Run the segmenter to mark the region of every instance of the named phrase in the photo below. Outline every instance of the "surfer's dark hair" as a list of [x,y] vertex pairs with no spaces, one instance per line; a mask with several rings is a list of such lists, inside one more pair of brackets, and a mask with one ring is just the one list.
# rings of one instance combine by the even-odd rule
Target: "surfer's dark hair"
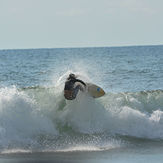
[[70,72],[68,79],[76,79],[76,78],[75,74],[71,73]]

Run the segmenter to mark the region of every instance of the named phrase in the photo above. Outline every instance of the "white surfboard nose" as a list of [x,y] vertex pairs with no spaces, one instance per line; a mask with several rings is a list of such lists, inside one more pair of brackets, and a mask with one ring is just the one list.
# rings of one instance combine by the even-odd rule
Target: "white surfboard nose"
[[101,96],[105,95],[105,94],[104,90],[100,87],[94,84],[90,83],[85,83],[87,84],[87,88],[88,92],[90,95],[91,96],[95,98],[101,97]]

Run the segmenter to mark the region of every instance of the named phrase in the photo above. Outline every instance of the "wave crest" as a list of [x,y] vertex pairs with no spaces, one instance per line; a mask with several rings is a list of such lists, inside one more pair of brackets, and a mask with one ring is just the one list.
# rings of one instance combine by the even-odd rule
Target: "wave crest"
[[[92,149],[91,147],[103,148],[103,144],[111,144],[111,146],[116,147],[120,146],[124,143],[118,140],[115,144],[114,136],[117,135],[133,136],[138,138],[163,139],[163,90],[137,92],[133,93],[129,92],[119,93],[108,93],[104,96],[96,100],[81,92],[76,99],[72,101],[67,101],[64,99],[62,89],[55,88],[33,87],[20,89],[14,88],[0,88],[0,149],[12,149],[16,147],[16,149],[29,150],[30,148],[40,150],[40,149],[49,150],[63,151],[72,147],[77,148],[85,144],[87,149]],[[102,135],[107,135],[104,139],[100,139]],[[110,149],[110,145],[105,148]],[[89,148],[86,144],[90,144]]]

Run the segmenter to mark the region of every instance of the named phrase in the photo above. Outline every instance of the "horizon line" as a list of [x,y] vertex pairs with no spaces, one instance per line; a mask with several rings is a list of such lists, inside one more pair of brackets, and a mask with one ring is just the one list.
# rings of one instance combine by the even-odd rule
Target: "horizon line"
[[5,48],[7,49],[4,48],[0,49],[0,51],[15,50],[32,50],[47,49],[73,49],[84,48],[82,49],[87,48],[116,48],[131,47],[142,47],[157,46],[163,46],[163,44],[146,44],[142,45],[124,45],[120,46],[122,45],[116,46],[117,45],[113,46],[83,46],[79,47],[81,46],[77,47],[49,47],[45,48],[47,47],[39,48],[35,47],[37,48],[13,48],[9,49],[11,48]]

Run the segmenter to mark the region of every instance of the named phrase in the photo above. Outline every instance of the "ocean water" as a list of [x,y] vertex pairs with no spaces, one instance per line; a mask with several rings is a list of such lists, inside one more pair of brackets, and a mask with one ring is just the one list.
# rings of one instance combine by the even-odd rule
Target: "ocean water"
[[[61,162],[142,162],[146,161],[151,162],[163,162],[163,59],[163,46],[134,46],[132,47],[110,47],[88,48],[69,48],[47,49],[9,50],[0,50],[0,161],[7,162],[38,162],[40,161]],[[63,96],[64,81],[70,72],[77,74],[79,78],[85,81],[94,83],[102,87],[105,91],[106,95],[98,99],[94,99],[85,93],[80,92],[75,100],[71,101],[66,101]]]

